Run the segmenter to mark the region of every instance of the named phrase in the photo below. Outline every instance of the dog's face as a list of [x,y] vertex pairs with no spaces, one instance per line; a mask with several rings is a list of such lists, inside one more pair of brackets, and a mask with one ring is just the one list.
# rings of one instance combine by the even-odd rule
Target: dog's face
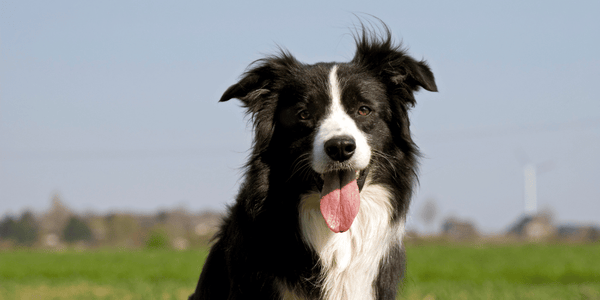
[[257,66],[249,70],[241,81],[229,88],[224,94],[221,101],[237,98],[241,99],[253,118],[255,131],[254,142],[254,155],[271,165],[271,170],[281,170],[282,176],[321,194],[321,211],[330,229],[335,232],[343,232],[349,228],[358,211],[361,190],[374,166],[389,165],[389,159],[402,159],[404,151],[413,151],[414,146],[410,136],[408,110],[414,103],[413,92],[421,87],[433,92],[437,89],[431,72],[425,63],[415,61],[397,47],[392,46],[388,35],[388,40],[369,40],[364,37],[357,45],[357,53],[350,63],[320,63],[309,65],[300,63],[288,53],[258,61]]
[[[322,177],[326,173],[346,171],[360,172],[368,168],[373,150],[380,149],[390,136],[386,121],[390,118],[384,86],[370,75],[349,64],[317,64],[295,68],[290,76],[281,83],[283,87],[278,95],[277,105],[273,122],[275,139],[271,138],[271,146],[278,148],[279,156],[283,158],[287,153],[295,162],[293,171],[306,173],[306,168]],[[322,191],[322,185],[317,182],[315,188]],[[364,184],[364,175],[360,185]]]

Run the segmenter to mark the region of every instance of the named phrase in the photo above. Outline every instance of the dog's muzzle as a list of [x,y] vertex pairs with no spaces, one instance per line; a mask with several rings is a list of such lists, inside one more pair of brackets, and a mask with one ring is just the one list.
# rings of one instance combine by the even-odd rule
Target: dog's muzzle
[[328,226],[333,232],[338,233],[347,231],[351,226],[358,213],[360,205],[360,193],[365,182],[368,169],[362,170],[355,170],[349,162],[354,154],[356,147],[356,142],[351,136],[339,136],[330,139],[324,143],[324,151],[331,160],[331,169],[320,175],[322,181],[320,206],[321,212]]

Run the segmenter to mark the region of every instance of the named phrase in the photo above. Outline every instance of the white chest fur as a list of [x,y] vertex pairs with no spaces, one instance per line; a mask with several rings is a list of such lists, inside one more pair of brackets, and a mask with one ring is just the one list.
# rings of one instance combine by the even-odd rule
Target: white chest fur
[[374,299],[374,289],[373,284],[377,276],[381,261],[391,245],[401,243],[404,232],[404,220],[393,226],[390,223],[392,211],[389,191],[381,185],[370,185],[366,184],[360,193],[361,197],[359,212],[350,229],[343,233],[333,233],[327,226],[321,214],[319,207],[320,196],[316,194],[307,195],[302,201],[300,208],[300,222],[304,240],[318,253],[322,267],[321,277],[324,293],[324,299],[333,300]]

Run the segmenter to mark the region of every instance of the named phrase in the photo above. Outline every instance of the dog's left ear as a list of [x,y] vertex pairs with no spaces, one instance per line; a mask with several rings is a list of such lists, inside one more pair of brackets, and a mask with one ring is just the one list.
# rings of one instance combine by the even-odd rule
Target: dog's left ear
[[425,61],[417,61],[405,53],[401,46],[393,44],[390,31],[385,27],[384,37],[380,37],[363,27],[362,36],[355,38],[357,43],[357,50],[352,62],[361,65],[374,72],[377,76],[381,76],[383,80],[398,87],[407,87],[412,91],[416,91],[421,87],[429,91],[437,92],[437,88],[433,74]]
[[420,86],[429,91],[434,92],[438,92],[433,73],[425,61],[417,61],[408,56],[404,56],[404,59],[395,66],[391,60],[389,67],[386,71],[390,76],[391,81],[396,84],[404,83],[414,90],[418,90],[419,85]]

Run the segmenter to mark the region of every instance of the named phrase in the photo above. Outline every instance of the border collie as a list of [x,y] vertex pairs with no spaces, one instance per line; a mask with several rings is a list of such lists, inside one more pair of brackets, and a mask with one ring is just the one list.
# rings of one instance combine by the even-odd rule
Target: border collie
[[425,61],[418,61],[408,56],[401,46],[393,42],[389,28],[384,23],[381,32],[363,27],[355,33],[356,51],[351,62],[303,64],[286,51],[254,62],[240,80],[224,92],[221,102],[236,98],[242,102],[253,123],[253,148],[246,165],[245,178],[234,205],[230,207],[204,265],[195,292],[189,299],[322,299],[326,300],[371,299],[394,299],[404,273],[404,248],[402,242],[407,211],[417,176],[418,149],[412,140],[409,125],[409,109],[415,105],[414,93],[422,87],[429,91],[437,91],[433,75]]

